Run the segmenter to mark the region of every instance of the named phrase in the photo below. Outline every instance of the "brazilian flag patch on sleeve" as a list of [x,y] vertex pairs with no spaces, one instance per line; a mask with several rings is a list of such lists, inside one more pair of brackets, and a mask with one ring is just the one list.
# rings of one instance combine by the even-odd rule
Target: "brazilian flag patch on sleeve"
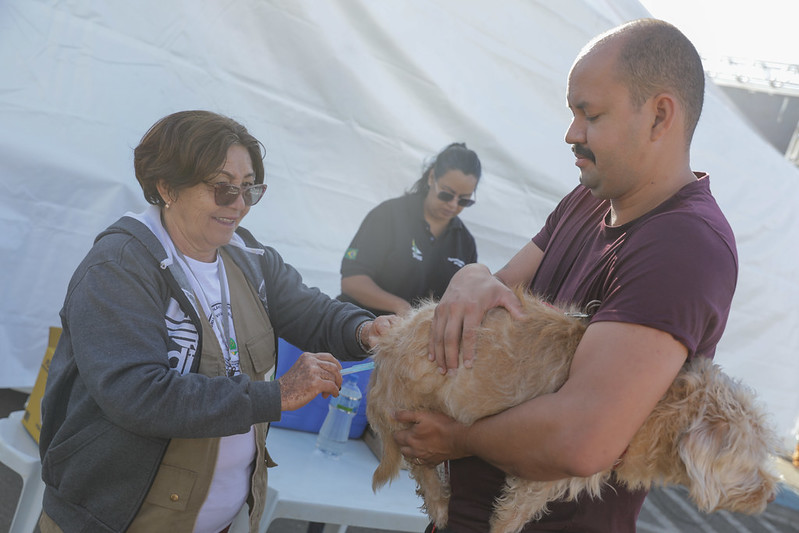
[[350,248],[346,251],[345,255],[345,258],[350,260],[354,260],[357,258],[358,250],[357,248]]

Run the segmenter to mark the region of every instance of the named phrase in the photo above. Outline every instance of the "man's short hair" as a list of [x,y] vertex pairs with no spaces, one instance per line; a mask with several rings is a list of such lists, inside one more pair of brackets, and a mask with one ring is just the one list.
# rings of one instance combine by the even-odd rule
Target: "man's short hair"
[[691,41],[676,27],[664,21],[655,19],[639,19],[619,26],[597,37],[584,50],[588,51],[602,44],[619,39],[620,49],[617,64],[621,81],[628,87],[634,105],[641,106],[650,97],[664,91],[673,92],[685,110],[686,141],[690,143],[701,113],[703,104],[705,82],[704,71],[700,56]]

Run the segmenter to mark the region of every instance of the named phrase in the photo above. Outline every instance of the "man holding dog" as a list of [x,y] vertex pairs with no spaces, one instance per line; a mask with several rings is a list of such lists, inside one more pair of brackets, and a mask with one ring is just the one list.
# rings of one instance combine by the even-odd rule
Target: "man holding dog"
[[[696,49],[679,30],[662,21],[643,19],[623,25],[595,38],[581,51],[568,76],[567,102],[574,116],[565,139],[572,147],[580,173],[580,185],[561,201],[540,232],[494,275],[482,264],[467,265],[455,275],[437,309],[432,328],[430,353],[444,372],[468,372],[474,355],[475,329],[488,309],[500,306],[517,316],[521,307],[511,288],[521,283],[556,305],[578,304],[590,314],[587,330],[575,354],[569,378],[558,392],[537,398],[466,427],[441,414],[401,411],[395,416],[410,427],[394,435],[407,459],[432,465],[448,461],[451,490],[448,532],[487,532],[492,507],[507,474],[540,481],[589,476],[622,461],[626,446],[689,357],[712,357],[725,326],[737,278],[737,256],[733,233],[712,196],[707,175],[690,170],[689,148],[703,103],[704,71]],[[587,498],[551,504],[549,514],[537,523],[528,523],[523,532],[554,531],[632,533],[646,493],[606,486],[600,501]]]

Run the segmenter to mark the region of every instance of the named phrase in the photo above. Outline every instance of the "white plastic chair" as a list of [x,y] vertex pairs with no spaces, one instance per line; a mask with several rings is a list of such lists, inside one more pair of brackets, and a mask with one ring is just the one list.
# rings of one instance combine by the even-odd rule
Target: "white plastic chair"
[[37,444],[21,423],[25,411],[16,411],[9,414],[7,418],[0,419],[0,462],[20,475],[22,479],[22,488],[14,516],[8,533],[33,533],[41,513],[44,488],[44,484],[41,479],[41,467],[38,448]]

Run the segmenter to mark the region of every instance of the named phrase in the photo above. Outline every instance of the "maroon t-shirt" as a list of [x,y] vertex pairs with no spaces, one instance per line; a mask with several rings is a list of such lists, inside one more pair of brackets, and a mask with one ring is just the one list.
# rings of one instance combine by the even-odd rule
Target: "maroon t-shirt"
[[[688,348],[690,358],[696,354],[712,357],[726,323],[737,278],[737,254],[732,230],[711,194],[707,175],[697,174],[700,179],[685,186],[675,195],[647,214],[625,225],[614,227],[608,225],[609,202],[594,198],[586,187],[579,186],[562,200],[533,241],[545,254],[531,285],[531,291],[557,304],[575,304],[584,308],[591,302],[598,302],[590,322],[613,321],[644,325],[670,333]],[[588,498],[550,504],[550,513],[538,522],[528,524],[522,532],[631,533],[646,495],[645,491],[631,492],[615,485],[604,489],[601,501]],[[504,483],[505,473],[481,460],[471,457],[450,462],[451,497],[449,511],[451,531],[485,533],[494,502]]]

